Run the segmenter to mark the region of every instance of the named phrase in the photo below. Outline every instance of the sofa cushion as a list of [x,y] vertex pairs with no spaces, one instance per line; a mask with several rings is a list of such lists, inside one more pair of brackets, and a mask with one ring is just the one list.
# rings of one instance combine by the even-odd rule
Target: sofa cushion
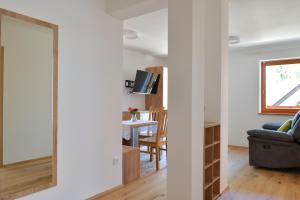
[[281,122],[271,122],[263,124],[262,128],[265,129],[272,130],[276,130],[282,126],[284,124]]
[[300,111],[298,111],[294,117],[292,121],[291,128],[293,128],[299,119],[300,117]]
[[255,129],[247,131],[248,135],[252,137],[268,140],[274,141],[289,142],[294,142],[294,140],[293,136],[288,133],[284,132],[276,131],[272,130],[258,129]]
[[290,119],[286,121],[277,131],[286,132],[287,132],[291,129],[292,119]]
[[297,121],[290,131],[288,133],[292,135],[297,142],[300,143],[300,120],[297,120]]

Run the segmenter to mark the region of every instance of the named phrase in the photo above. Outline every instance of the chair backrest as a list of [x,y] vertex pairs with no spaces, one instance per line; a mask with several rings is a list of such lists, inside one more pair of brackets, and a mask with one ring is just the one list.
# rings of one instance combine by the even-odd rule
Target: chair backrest
[[149,114],[149,119],[147,120],[152,121],[158,121],[159,117],[159,112],[165,109],[161,108],[158,108],[150,107]]
[[159,112],[158,125],[156,137],[157,142],[162,138],[168,137],[167,136],[167,131],[168,119],[167,110],[162,110]]

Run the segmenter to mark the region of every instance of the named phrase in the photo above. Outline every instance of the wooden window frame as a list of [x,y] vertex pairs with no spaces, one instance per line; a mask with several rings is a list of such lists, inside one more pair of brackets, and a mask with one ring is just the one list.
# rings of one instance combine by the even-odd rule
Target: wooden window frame
[[267,93],[266,88],[266,68],[269,66],[283,65],[292,64],[300,64],[300,58],[296,58],[292,59],[284,59],[280,60],[264,61],[261,62],[261,114],[268,114],[287,115],[293,115],[299,111],[300,110],[300,106],[266,106],[266,97]]

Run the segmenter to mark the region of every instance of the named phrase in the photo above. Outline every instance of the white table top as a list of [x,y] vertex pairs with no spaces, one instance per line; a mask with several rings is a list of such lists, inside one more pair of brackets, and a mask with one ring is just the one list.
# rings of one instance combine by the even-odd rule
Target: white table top
[[[137,129],[139,130],[138,132],[145,128],[147,132],[147,130],[148,130],[152,132],[156,132],[157,131],[157,127],[158,123],[157,121],[139,120],[138,120],[134,122],[130,120],[128,121],[122,121],[122,126],[123,138],[126,140],[130,140],[131,138],[131,133],[132,135],[134,131],[137,134],[139,134],[135,131],[133,130]],[[135,136],[138,137],[137,135]]]
[[133,127],[131,128],[136,128],[146,126],[156,125],[159,123],[156,121],[140,120],[138,120],[134,122],[130,120],[126,121],[122,121],[122,125],[129,126]]

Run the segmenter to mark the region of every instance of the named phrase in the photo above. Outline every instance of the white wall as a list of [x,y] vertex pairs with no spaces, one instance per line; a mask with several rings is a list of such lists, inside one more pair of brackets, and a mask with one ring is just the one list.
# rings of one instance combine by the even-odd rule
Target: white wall
[[118,185],[122,184],[122,165],[121,160],[116,166],[112,165],[113,157],[121,158],[121,105],[122,55],[122,23],[109,16],[102,11],[105,5],[102,0],[77,0],[73,1],[65,0],[44,0],[40,1],[32,0],[0,0],[1,7],[47,21],[59,24],[59,97],[58,142],[58,186],[23,198],[27,200],[82,200]]
[[204,14],[205,6],[202,0],[173,0],[169,2],[169,49],[168,64],[170,65],[169,72],[169,96],[168,151],[168,170],[167,191],[168,199],[173,200],[191,200],[202,199],[203,195],[203,145],[204,101],[204,25]]
[[144,53],[124,48],[123,53],[123,90],[122,105],[122,109],[123,111],[127,111],[128,107],[136,107],[140,109],[140,110],[144,110],[145,108],[145,95],[137,94],[128,94],[128,89],[124,88],[125,82],[125,80],[135,80],[136,70],[138,69],[143,70],[147,67],[156,66],[162,66],[167,67],[167,58],[155,57],[151,55],[145,54]]
[[107,3],[107,7],[108,13],[117,18],[122,20],[127,19],[156,11],[168,7],[168,0],[109,0]]
[[[203,155],[203,141],[204,103],[208,101],[203,97],[208,94],[205,90],[209,89],[214,90],[220,90],[216,94],[210,93],[211,97],[219,98],[214,104],[219,108],[215,111],[211,111],[216,116],[221,118],[222,133],[221,178],[221,193],[227,186],[227,157],[228,147],[227,134],[228,102],[227,53],[228,31],[228,0],[173,0],[169,2],[169,66],[169,84],[169,109],[168,164],[168,199],[176,200],[183,199],[189,200],[203,199]],[[213,65],[216,74],[209,73],[217,82],[222,83],[222,86],[213,87],[204,86],[206,73],[207,64]],[[216,41],[213,45],[209,47],[209,41]],[[185,77],[185,81],[177,82],[181,77]],[[222,106],[218,102],[222,98]],[[217,52],[213,57],[213,51]],[[218,34],[214,33],[217,29]]]
[[259,110],[259,101],[260,85],[259,81],[260,77],[259,69],[260,69],[259,61],[263,60],[294,57],[300,57],[300,41],[293,41],[291,42],[282,42],[274,44],[269,44],[247,47],[231,48],[229,55],[230,60],[229,71],[229,145],[248,146],[247,136],[246,131],[250,129],[259,128],[266,122],[283,122],[292,116],[262,115],[258,114]]
[[206,60],[205,58],[205,120],[212,122],[220,122],[221,107],[221,45],[221,26],[215,26],[215,24],[220,22],[221,19],[220,16],[221,15],[219,2],[214,0],[208,0],[206,4],[207,8],[211,10],[205,15],[210,19],[210,23],[206,23],[205,28],[206,33],[205,46],[206,50],[205,51]]
[[35,25],[9,17],[3,16],[1,26],[1,44],[5,47],[4,60],[4,113],[3,117],[4,157],[4,164],[8,164],[52,155],[52,77],[53,55],[53,30],[51,29]]
[[221,134],[221,163],[220,176],[221,174],[220,187],[222,193],[227,189],[228,185],[228,136],[229,132],[228,121],[229,111],[228,113],[229,107],[229,79],[228,75],[229,71],[228,58],[228,37],[229,22],[228,18],[229,14],[229,0],[214,0],[219,2],[218,6],[220,10],[214,12],[220,12],[220,21],[215,26],[221,26],[221,37],[220,44],[221,51],[220,55],[221,59],[221,104],[220,108]]
[[228,147],[228,75],[228,54],[228,4],[228,0],[206,0],[206,18],[208,19],[205,24],[205,91],[205,121],[214,122],[219,122],[221,125],[221,142],[222,140],[221,149],[221,191],[225,190],[228,185],[227,173]]

